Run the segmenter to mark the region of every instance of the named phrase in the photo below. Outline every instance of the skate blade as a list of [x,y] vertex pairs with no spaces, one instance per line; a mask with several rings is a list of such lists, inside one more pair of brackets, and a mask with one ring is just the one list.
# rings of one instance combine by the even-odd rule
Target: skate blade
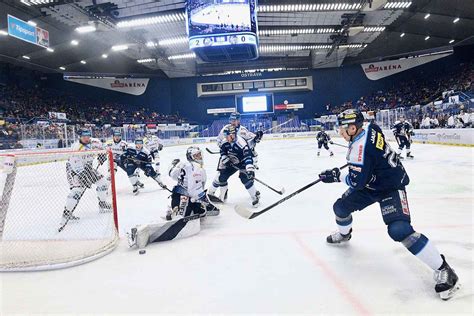
[[452,289],[445,291],[439,293],[441,299],[446,301],[447,300],[451,299],[455,294],[461,287],[461,284],[458,282]]

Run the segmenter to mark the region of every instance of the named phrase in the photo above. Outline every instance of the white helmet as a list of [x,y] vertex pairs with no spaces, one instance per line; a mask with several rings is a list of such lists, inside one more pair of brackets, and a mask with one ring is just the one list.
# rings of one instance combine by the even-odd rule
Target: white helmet
[[187,160],[190,162],[196,162],[202,165],[203,163],[202,152],[199,147],[194,146],[190,146],[187,150],[186,155]]

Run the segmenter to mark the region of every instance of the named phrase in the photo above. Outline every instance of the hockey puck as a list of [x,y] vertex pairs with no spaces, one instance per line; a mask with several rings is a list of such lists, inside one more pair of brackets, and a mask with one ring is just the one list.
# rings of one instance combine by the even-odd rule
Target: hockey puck
[[146,254],[146,250],[142,249],[143,250],[139,250],[139,254],[141,255]]

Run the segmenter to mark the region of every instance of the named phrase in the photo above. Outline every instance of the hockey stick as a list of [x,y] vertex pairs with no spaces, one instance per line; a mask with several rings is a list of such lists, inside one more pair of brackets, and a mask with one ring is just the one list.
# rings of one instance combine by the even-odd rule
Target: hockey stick
[[[239,216],[249,219],[252,219],[266,212],[282,203],[291,198],[295,196],[316,184],[322,181],[320,180],[322,179],[318,179],[314,181],[297,190],[289,195],[278,201],[258,212],[253,212],[246,207],[242,205],[237,205],[235,206],[235,210]],[[339,168],[340,169],[346,168],[349,165],[347,164],[346,164]]]
[[266,187],[280,195],[283,195],[285,192],[285,190],[282,186],[281,190],[278,190],[272,187],[261,180],[255,177],[254,180],[260,183]]
[[339,146],[341,147],[348,148],[348,146],[341,144],[333,142],[329,144]]
[[220,152],[217,152],[213,151],[206,147],[206,151],[211,154],[220,154]]

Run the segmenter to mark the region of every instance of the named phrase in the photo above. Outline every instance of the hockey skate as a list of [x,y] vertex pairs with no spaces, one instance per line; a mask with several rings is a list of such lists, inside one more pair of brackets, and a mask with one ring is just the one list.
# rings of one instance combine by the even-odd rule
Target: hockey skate
[[407,153],[406,156],[407,159],[413,159],[414,157],[414,156],[410,154],[412,153]]
[[259,206],[260,198],[260,192],[258,191],[256,191],[255,197],[252,197],[252,206],[256,208],[257,207]]
[[439,294],[441,299],[446,300],[450,299],[460,287],[458,281],[458,277],[453,269],[449,265],[446,261],[444,255],[441,255],[442,259],[443,259],[443,263],[439,270],[434,271],[434,278],[436,282],[435,291]]
[[112,205],[109,203],[105,201],[99,201],[99,213],[107,213],[112,211]]
[[70,221],[77,221],[81,218],[74,216],[72,212],[67,210],[68,209],[64,209],[58,232],[61,232],[65,227],[68,223]]
[[327,242],[327,243],[334,244],[338,244],[346,242],[350,240],[351,238],[352,228],[351,228],[348,234],[344,235],[342,234],[338,231],[334,232],[326,238]]
[[219,197],[213,194],[207,193],[208,200],[214,203],[225,203],[228,197],[228,190],[227,188],[223,194],[222,190],[221,193]]
[[140,189],[143,189],[144,188],[144,184],[139,181],[137,181],[136,184]]
[[133,247],[135,246],[139,248],[140,249],[145,248],[148,243],[149,239],[148,225],[141,225],[131,229],[131,231],[127,234],[127,238],[129,246],[129,247]]
[[138,195],[139,193],[139,187],[136,183],[133,187],[133,191],[131,192],[135,195]]

